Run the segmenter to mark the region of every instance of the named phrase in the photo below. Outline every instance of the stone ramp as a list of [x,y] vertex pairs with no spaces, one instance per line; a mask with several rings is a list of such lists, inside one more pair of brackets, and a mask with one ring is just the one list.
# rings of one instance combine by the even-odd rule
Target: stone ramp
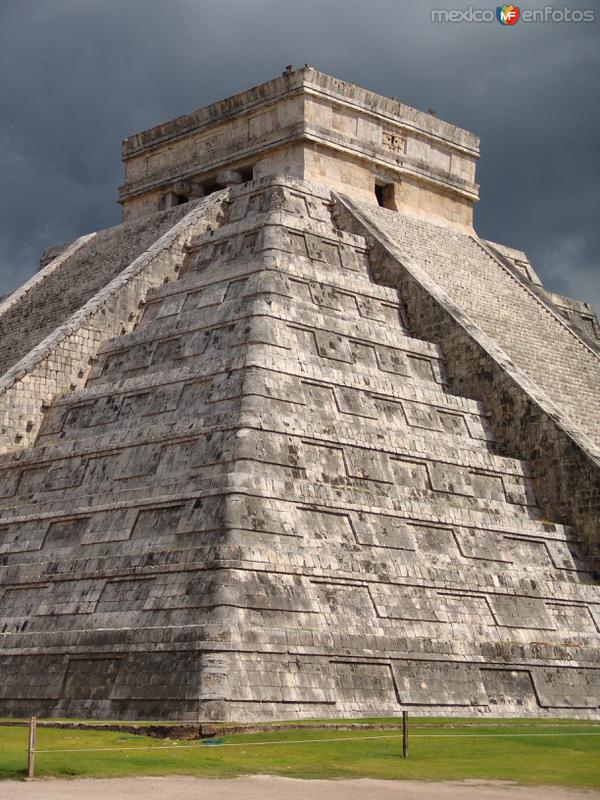
[[372,270],[376,281],[398,288],[407,306],[408,318],[414,333],[443,347],[452,391],[481,399],[485,403],[500,452],[529,461],[537,499],[546,518],[573,524],[583,542],[587,561],[597,573],[600,568],[600,461],[596,439],[598,399],[593,390],[600,376],[600,355],[592,341],[572,324],[500,255],[497,259],[486,245],[470,235],[403,214],[382,209],[339,196],[336,214],[341,227],[369,236]]
[[553,292],[545,288],[535,270],[524,252],[486,240],[479,240],[485,247],[491,249],[493,257],[500,260],[510,273],[525,281],[529,290],[545,304],[549,305],[554,311],[559,313],[566,324],[593,350],[600,351],[600,325],[594,307],[589,303]]
[[397,245],[409,260],[417,263],[481,330],[501,348],[512,362],[530,378],[567,418],[571,426],[590,439],[596,452],[600,451],[600,397],[598,393],[600,378],[600,354],[592,349],[552,308],[551,303],[544,303],[526,282],[517,280],[514,275],[483,241],[474,236],[411,216],[358,202],[365,216]]
[[0,306],[0,375],[2,375],[77,311],[178,221],[191,208],[181,206],[165,212],[155,214],[83,237],[71,245],[38,273],[26,284],[7,298]]
[[[219,192],[200,202],[188,205],[178,222],[176,216],[157,219],[149,246],[130,262],[133,250],[125,246],[129,229],[152,231],[152,225],[131,224],[105,232],[80,239],[5,302],[0,310],[0,321],[9,324],[13,317],[18,317],[14,341],[8,334],[4,353],[10,353],[12,345],[18,354],[31,338],[34,346],[0,377],[0,454],[33,444],[41,423],[44,410],[55,396],[83,385],[99,345],[118,333],[124,333],[133,327],[140,307],[149,289],[177,276],[176,268],[192,230],[197,232],[211,228],[216,224],[226,192]],[[33,318],[45,313],[49,320],[37,329]],[[90,261],[90,252],[103,252],[104,260]],[[83,268],[96,273],[89,279],[77,274]],[[89,298],[90,287],[101,287]],[[66,296],[64,301],[53,296],[62,293]],[[84,305],[71,308],[80,299]],[[166,219],[166,231],[159,235]],[[42,339],[48,326],[51,332]]]
[[421,713],[595,716],[600,704],[600,595],[581,552],[579,531],[541,515],[527,462],[498,453],[485,407],[448,390],[447,363],[440,345],[414,337],[401,296],[393,288],[376,284],[366,238],[339,229],[331,220],[332,199],[327,189],[279,177],[233,189],[218,228],[200,232],[188,247],[177,280],[150,288],[134,329],[100,345],[84,387],[58,398],[46,412],[35,446],[4,456],[0,463],[1,619],[0,706],[4,712],[132,718],[201,718],[245,720],[397,714],[401,708],[418,708]]
[[440,287],[507,355],[563,412],[575,428],[588,437],[600,450],[600,399],[597,388],[600,380],[600,355],[589,347],[558,314],[553,312],[550,303],[544,304],[525,281],[518,281],[485,243],[475,237],[407,215],[361,204],[361,209],[377,228],[387,234],[410,259],[418,263]]

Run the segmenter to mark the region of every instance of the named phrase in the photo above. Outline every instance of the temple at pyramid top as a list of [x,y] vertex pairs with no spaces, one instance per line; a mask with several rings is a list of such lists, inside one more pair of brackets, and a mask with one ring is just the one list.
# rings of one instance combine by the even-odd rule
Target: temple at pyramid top
[[127,138],[124,143],[125,181],[118,196],[127,220],[161,210],[236,183],[278,174],[319,182],[358,198],[396,210],[410,210],[465,226],[471,226],[473,204],[478,198],[475,170],[480,141],[474,134],[421,111],[319,72],[308,65],[298,70],[287,69],[280,77]]

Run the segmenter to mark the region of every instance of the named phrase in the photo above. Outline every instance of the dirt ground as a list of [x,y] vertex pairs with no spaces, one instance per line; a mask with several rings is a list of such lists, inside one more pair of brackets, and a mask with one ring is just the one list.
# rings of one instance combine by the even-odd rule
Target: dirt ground
[[16,800],[139,800],[390,800],[483,800],[582,800],[600,800],[600,791],[581,791],[556,787],[521,787],[511,783],[473,781],[436,783],[405,781],[355,780],[310,781],[264,776],[256,776],[233,779],[215,780],[177,777],[104,779],[40,780],[30,782],[0,781],[0,796]]

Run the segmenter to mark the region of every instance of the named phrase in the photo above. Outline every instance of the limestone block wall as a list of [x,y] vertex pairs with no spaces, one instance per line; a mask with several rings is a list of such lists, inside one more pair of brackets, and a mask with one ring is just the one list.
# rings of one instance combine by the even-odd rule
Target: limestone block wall
[[[192,233],[216,225],[226,192],[221,192],[175,214],[163,215],[152,223],[147,220],[125,229],[127,235],[113,230],[90,239],[94,249],[90,252],[90,244],[76,243],[55,267],[51,264],[32,281],[27,292],[19,293],[13,304],[8,297],[0,324],[5,324],[9,332],[6,339],[5,358],[34,342],[34,346],[18,361],[5,372],[0,380],[0,453],[34,442],[45,408],[56,395],[83,384],[92,359],[101,343],[108,338],[131,328],[136,320],[140,304],[149,289],[175,277],[184,255],[184,248]],[[85,303],[81,297],[89,297],[90,287],[103,287]],[[35,320],[46,313],[49,318],[36,330]],[[58,296],[62,293],[68,296],[65,304],[61,303]],[[132,252],[137,253],[142,247],[142,254],[130,261]],[[65,319],[65,309],[77,309]],[[40,338],[50,325],[52,332],[44,338]],[[85,285],[83,291],[77,281]]]
[[449,376],[454,390],[482,400],[491,411],[494,430],[500,447],[506,454],[530,460],[537,499],[547,517],[574,525],[582,535],[588,559],[600,567],[600,402],[597,389],[600,381],[600,356],[559,314],[524,287],[473,238],[381,209],[372,209],[344,197],[340,199],[344,224],[370,235],[375,249],[374,276],[385,284],[397,286],[405,301],[412,328],[421,337],[441,344],[448,359]]
[[128,138],[122,147],[127,179],[119,192],[126,220],[153,211],[161,194],[172,189],[176,181],[189,180],[205,187],[214,184],[220,169],[254,169],[254,178],[283,173],[310,181],[319,182],[374,202],[375,181],[394,184],[399,203],[463,226],[472,225],[472,207],[479,194],[474,172],[479,152],[479,140],[474,134],[386,97],[377,95],[319,72],[308,65],[301,69],[288,71],[272,81]]
[[600,592],[582,555],[579,531],[545,517],[538,506],[528,463],[498,452],[490,414],[482,403],[451,392],[452,367],[441,343],[416,337],[401,293],[377,280],[379,256],[362,235],[334,225],[329,189],[282,176],[231,189],[218,228],[193,235],[176,279],[151,287],[133,327],[101,343],[84,385],[52,400],[34,446],[0,456],[0,713],[137,718],[175,717],[244,720],[396,714],[406,707],[433,714],[597,716],[600,708]]

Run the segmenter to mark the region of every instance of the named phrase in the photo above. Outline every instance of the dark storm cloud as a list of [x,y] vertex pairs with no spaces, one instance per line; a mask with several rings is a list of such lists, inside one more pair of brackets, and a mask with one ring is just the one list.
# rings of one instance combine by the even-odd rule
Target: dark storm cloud
[[[431,23],[431,8],[467,8],[470,2],[407,2],[392,0],[117,0],[2,0],[0,9],[0,161],[3,189],[0,193],[0,294],[17,286],[31,274],[44,247],[120,221],[115,189],[121,181],[120,141],[129,134],[231,94],[279,74],[286,64],[311,62],[317,68],[422,109],[434,108],[439,116],[476,132],[482,140],[478,179],[482,186],[476,226],[482,236],[526,250],[551,289],[589,300],[600,307],[598,188],[600,161],[598,144],[600,55],[599,24],[517,24],[513,29],[491,24]],[[576,0],[571,8],[593,8],[596,0]],[[493,2],[473,2],[474,7],[494,9]],[[529,9],[547,6],[547,2],[526,4]]]

